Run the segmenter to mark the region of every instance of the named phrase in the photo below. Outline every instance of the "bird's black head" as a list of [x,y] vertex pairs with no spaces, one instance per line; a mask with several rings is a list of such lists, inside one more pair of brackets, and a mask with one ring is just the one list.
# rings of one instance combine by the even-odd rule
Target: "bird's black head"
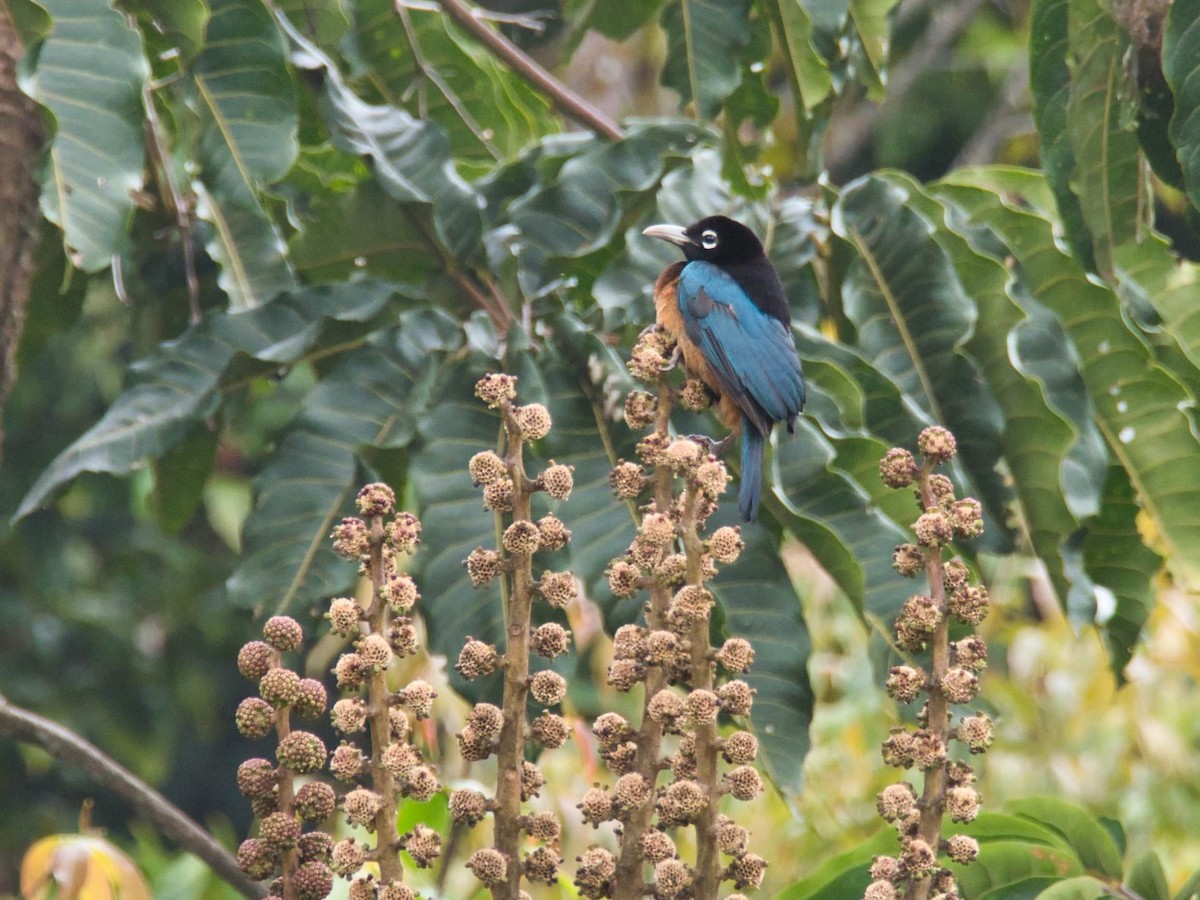
[[702,260],[719,265],[747,263],[765,255],[762,244],[756,235],[746,226],[725,216],[716,215],[704,218],[685,228],[673,225],[655,225],[644,230],[643,234],[665,240],[680,246],[689,261]]

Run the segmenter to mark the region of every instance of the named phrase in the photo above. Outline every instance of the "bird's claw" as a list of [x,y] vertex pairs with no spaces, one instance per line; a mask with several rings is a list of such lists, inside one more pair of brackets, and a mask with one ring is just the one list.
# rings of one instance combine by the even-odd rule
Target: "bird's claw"
[[668,372],[674,369],[680,362],[682,355],[682,351],[680,347],[676,345],[670,357],[665,364],[659,367],[660,371]]
[[656,323],[651,323],[642,329],[638,334],[639,339],[643,338],[656,331],[660,326]]
[[732,441],[734,436],[733,434],[727,435],[724,439],[717,440],[705,435],[693,434],[686,438],[702,446],[705,450],[706,454],[718,457],[722,456]]

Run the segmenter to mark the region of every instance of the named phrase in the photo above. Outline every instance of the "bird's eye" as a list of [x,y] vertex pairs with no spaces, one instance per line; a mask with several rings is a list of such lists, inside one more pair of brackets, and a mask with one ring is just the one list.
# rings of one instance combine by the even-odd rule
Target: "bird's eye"
[[701,244],[704,249],[711,250],[717,246],[718,242],[718,238],[716,232],[710,229],[703,232],[701,236]]

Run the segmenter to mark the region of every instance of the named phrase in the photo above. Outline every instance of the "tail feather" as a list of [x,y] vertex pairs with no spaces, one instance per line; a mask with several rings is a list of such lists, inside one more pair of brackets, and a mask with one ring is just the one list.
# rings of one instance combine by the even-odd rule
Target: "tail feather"
[[741,443],[741,483],[739,493],[739,509],[744,520],[748,522],[756,519],[760,505],[762,486],[762,467],[765,443],[765,438],[749,420],[743,420]]

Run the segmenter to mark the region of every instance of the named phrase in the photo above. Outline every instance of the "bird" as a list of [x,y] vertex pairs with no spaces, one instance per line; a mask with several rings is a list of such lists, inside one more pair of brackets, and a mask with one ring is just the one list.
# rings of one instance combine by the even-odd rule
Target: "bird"
[[745,522],[756,520],[761,501],[763,450],[775,424],[785,421],[789,433],[794,433],[796,417],[804,410],[806,391],[802,368],[790,326],[790,312],[785,290],[757,235],[747,226],[724,215],[713,215],[686,227],[664,223],[644,228],[643,235],[676,244],[686,257],[665,267],[654,285],[656,323],[674,339],[688,375],[700,379],[717,398],[716,411],[731,433],[712,447],[720,453],[740,433],[741,480],[738,507]]

